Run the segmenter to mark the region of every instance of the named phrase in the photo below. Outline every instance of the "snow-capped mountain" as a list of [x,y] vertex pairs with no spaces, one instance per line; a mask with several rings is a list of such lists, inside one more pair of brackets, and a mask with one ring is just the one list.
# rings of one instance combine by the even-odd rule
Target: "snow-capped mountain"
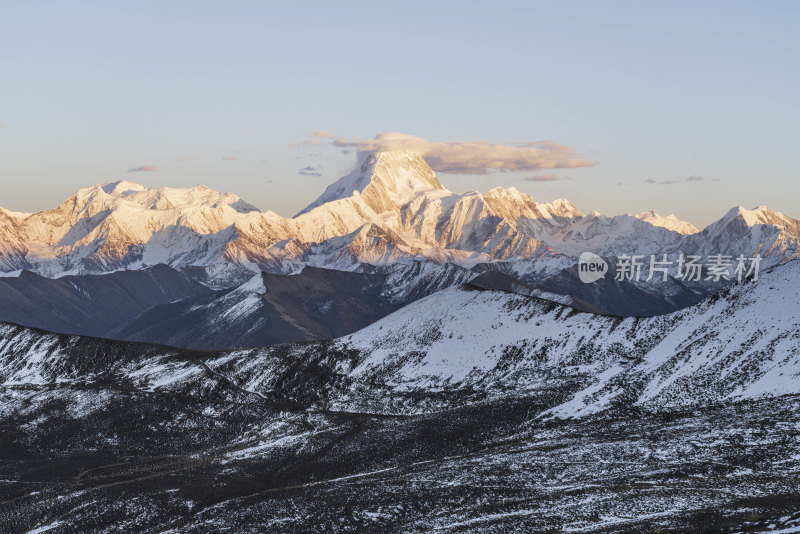
[[[261,212],[232,194],[215,192],[202,186],[189,189],[149,189],[126,181],[82,189],[55,210],[31,214],[0,213],[0,229],[4,238],[0,256],[0,266],[7,272],[27,268],[48,276],[105,272],[164,263],[177,268],[189,265],[210,267],[230,263],[256,271],[291,272],[306,264],[350,269],[361,263],[386,264],[405,257],[469,263],[553,255],[553,251],[515,228],[519,219],[531,220],[541,216],[551,221],[560,221],[565,207],[542,205],[540,210],[529,196],[516,208],[503,207],[503,216],[498,215],[480,193],[452,194],[439,183],[430,167],[418,155],[406,152],[382,152],[367,157],[358,170],[330,186],[322,196],[294,218],[283,218],[272,212]],[[496,191],[487,197],[500,209]]]
[[267,217],[235,195],[217,192],[203,186],[186,189],[147,189],[140,185],[123,181],[79,190],[60,206],[52,210],[31,214],[15,214],[13,232],[2,236],[11,243],[20,242],[23,247],[25,260],[30,268],[46,276],[57,276],[73,273],[107,272],[163,263],[173,266],[196,265],[210,265],[221,262],[228,245],[236,236],[235,222],[252,217]]
[[690,223],[681,220],[674,214],[663,216],[653,210],[649,210],[641,213],[635,216],[639,219],[650,223],[656,226],[663,227],[683,235],[687,235],[696,233],[700,230]]
[[704,255],[719,254],[753,256],[759,253],[770,264],[784,262],[790,259],[800,257],[800,221],[791,218],[782,213],[773,211],[764,206],[760,206],[751,210],[739,206],[732,209],[723,217],[696,234],[687,236],[681,244],[679,248],[687,253]]
[[11,212],[0,208],[0,248],[0,271],[5,272],[15,272],[29,267],[26,257],[26,248],[25,244],[21,238],[21,233],[19,228],[20,220],[28,215]]
[[327,203],[350,198],[357,193],[371,209],[377,213],[397,210],[411,198],[422,192],[446,191],[436,177],[435,173],[419,155],[407,152],[384,152],[368,155],[359,168],[330,185],[321,196],[298,214],[299,216]]
[[386,265],[405,259],[422,259],[439,263],[454,262],[467,267],[488,262],[515,264],[515,275],[551,276],[585,250],[610,257],[626,254],[752,254],[759,252],[771,265],[799,256],[800,222],[762,207],[750,211],[737,208],[701,232],[672,215],[664,217],[653,212],[607,217],[594,212],[585,215],[565,199],[543,204],[512,187],[456,194],[445,189],[420,155],[398,150],[367,155],[356,170],[328,187],[320,197],[292,219],[259,210],[233,194],[217,192],[202,186],[185,189],[151,189],[125,181],[81,189],[54,210],[28,214],[0,210],[0,272],[14,274],[25,268],[49,277],[140,269],[161,263],[177,268],[199,267],[216,276],[246,278],[242,271],[292,273],[306,265],[351,270],[363,264]]
[[645,218],[629,215],[620,215],[613,217],[607,217],[595,211],[575,220],[568,225],[538,234],[538,238],[560,253],[572,256],[579,256],[582,252],[591,251],[598,255],[611,257],[623,254],[636,254],[647,255],[678,247],[685,236],[676,231],[654,223]]
[[[454,194],[443,187],[436,178],[435,174],[418,154],[401,151],[389,151],[368,156],[358,170],[331,185],[321,197],[294,218],[306,242],[323,242],[335,237],[333,253],[335,261],[341,265],[342,258],[351,264],[364,263],[386,263],[387,259],[395,260],[402,256],[471,264],[476,262],[547,256],[552,256],[554,252],[529,236],[516,230],[516,219],[530,214],[536,205],[531,198],[513,191],[522,202],[517,206],[504,206],[502,215],[492,209],[489,198],[477,192]],[[372,233],[374,246],[350,248],[347,244],[353,239],[363,240],[366,231]],[[310,255],[317,263],[323,261],[316,246]]]

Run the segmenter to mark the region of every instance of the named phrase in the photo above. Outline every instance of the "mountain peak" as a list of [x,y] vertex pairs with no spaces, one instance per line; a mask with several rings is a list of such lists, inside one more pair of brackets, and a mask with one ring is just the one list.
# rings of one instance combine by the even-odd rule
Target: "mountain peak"
[[106,194],[123,195],[128,192],[134,192],[145,191],[147,188],[143,185],[125,180],[118,180],[118,181],[107,183],[99,186]]
[[419,154],[409,151],[393,150],[372,153],[364,156],[356,170],[338,180],[329,186],[321,196],[297,215],[301,215],[323,204],[353,196],[358,193],[377,214],[400,206],[421,192],[435,190],[446,191],[436,177],[435,173]]
[[650,210],[638,214],[634,217],[638,219],[659,227],[665,228],[679,233],[683,235],[693,234],[699,232],[699,229],[687,221],[682,221],[674,214],[663,216],[659,214],[654,210]]
[[186,188],[173,188],[169,187],[149,188],[140,184],[123,180],[84,188],[77,191],[68,202],[77,210],[89,213],[101,211],[108,209],[114,209],[127,203],[132,203],[148,210],[167,210],[177,208],[216,208],[226,205],[241,213],[245,213],[259,210],[243,200],[235,194],[218,192],[204,185],[198,185]]
[[774,211],[763,205],[751,209],[747,209],[740,205],[732,208],[718,221],[712,225],[722,224],[726,225],[734,220],[741,221],[748,226],[753,226],[761,224],[770,225],[782,228],[788,227],[793,228],[797,228],[800,223],[780,212]]
[[735,219],[739,219],[749,226],[752,226],[759,223],[759,219],[764,215],[770,211],[764,206],[752,209],[748,209],[740,205],[732,207],[719,221],[729,222]]

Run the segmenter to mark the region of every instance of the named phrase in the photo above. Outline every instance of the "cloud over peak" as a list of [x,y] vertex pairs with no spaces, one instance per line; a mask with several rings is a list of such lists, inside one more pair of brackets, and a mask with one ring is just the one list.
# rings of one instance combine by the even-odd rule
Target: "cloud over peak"
[[367,140],[353,140],[337,139],[333,141],[333,145],[341,148],[354,147],[359,153],[394,150],[405,150],[419,153],[435,171],[454,174],[485,174],[491,170],[512,171],[528,171],[544,169],[590,167],[595,163],[576,154],[572,148],[557,143],[553,141],[517,142],[509,144],[497,144],[481,140],[432,142],[419,137],[395,132],[386,132]]
[[362,140],[358,139],[335,138],[326,131],[320,130],[313,133],[313,139],[295,144],[290,146],[311,146],[324,142],[343,150],[354,149],[360,153],[397,150],[411,151],[420,154],[436,172],[458,174],[486,174],[491,170],[508,171],[533,171],[545,169],[593,167],[595,163],[578,154],[571,148],[552,141],[524,141],[500,144],[482,140],[433,142],[416,136],[395,132],[381,133],[371,139]]

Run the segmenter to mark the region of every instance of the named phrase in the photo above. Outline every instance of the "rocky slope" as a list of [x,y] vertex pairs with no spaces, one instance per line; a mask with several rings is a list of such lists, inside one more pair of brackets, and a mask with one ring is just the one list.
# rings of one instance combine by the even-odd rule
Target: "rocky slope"
[[378,530],[386,532],[547,530],[596,531],[755,531],[797,529],[799,509],[800,385],[799,261],[766,272],[759,281],[736,285],[717,297],[670,315],[646,319],[623,319],[584,313],[541,299],[467,285],[433,294],[354,334],[336,341],[231,352],[204,352],[52,334],[10,325],[0,325],[0,492],[5,503],[0,516],[3,531],[136,531],[279,530],[290,532]]
[[154,306],[133,318],[122,322],[104,335],[113,339],[159,343],[179,347],[209,350],[248,347],[259,347],[283,343],[332,339],[359,330],[405,305],[444,288],[466,282],[475,277],[475,273],[452,264],[435,267],[427,262],[416,261],[366,269],[362,273],[307,267],[294,275],[264,274],[254,276],[249,282],[231,290],[204,294]]
[[247,283],[221,295],[204,295],[154,307],[108,333],[108,338],[155,342],[176,346],[206,350],[241,347],[257,347],[291,342],[330,339],[355,331],[387,315],[401,305],[380,296],[384,286],[383,276],[307,267],[300,273],[293,276],[266,274],[256,275]]
[[67,276],[56,279],[42,277],[29,271],[23,271],[20,276],[0,278],[0,321],[12,322],[56,332],[96,336],[106,336],[116,327],[139,316],[144,312],[155,306],[193,297],[207,297],[214,292],[194,277],[162,265],[136,271],[124,271],[92,276]]

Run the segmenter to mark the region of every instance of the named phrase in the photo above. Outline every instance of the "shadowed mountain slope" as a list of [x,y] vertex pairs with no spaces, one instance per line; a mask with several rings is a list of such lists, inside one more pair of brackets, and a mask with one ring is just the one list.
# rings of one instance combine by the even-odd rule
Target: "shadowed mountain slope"
[[153,306],[191,297],[211,295],[212,291],[185,274],[164,265],[159,265],[139,271],[122,271],[103,275],[85,276],[68,276],[56,279],[45,278],[29,271],[23,271],[19,277],[0,278],[0,320],[7,321],[57,332],[95,336],[104,336],[115,327],[138,316]]
[[290,342],[330,339],[355,331],[379,319],[400,306],[381,296],[385,277],[378,275],[306,267],[301,273],[292,276],[265,274],[255,276],[250,282],[231,291],[198,297],[155,307],[109,333],[109,337],[139,341],[146,341],[191,348],[211,349],[264,346]]

